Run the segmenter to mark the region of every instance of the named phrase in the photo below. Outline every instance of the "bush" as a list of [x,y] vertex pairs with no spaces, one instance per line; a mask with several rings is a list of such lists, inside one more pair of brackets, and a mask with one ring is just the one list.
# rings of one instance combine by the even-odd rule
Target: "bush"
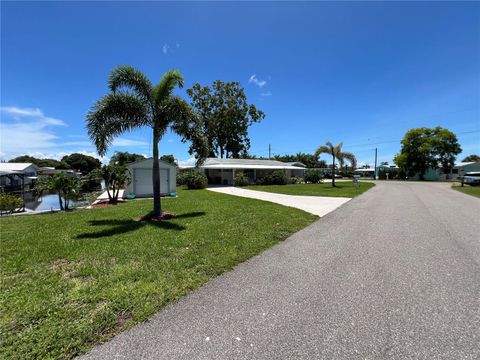
[[0,212],[13,213],[15,210],[23,207],[23,200],[16,196],[11,194],[1,193],[0,194]]
[[185,185],[186,179],[187,176],[190,171],[186,171],[182,170],[184,171],[177,171],[176,180],[177,185],[182,186],[180,185]]
[[237,186],[241,187],[244,186],[248,186],[249,184],[249,180],[247,176],[245,175],[243,171],[238,171],[240,172],[236,172],[234,181],[234,185]]
[[288,184],[288,179],[284,172],[282,171],[275,171],[256,182],[258,183],[256,184],[263,185],[284,185]]
[[301,184],[305,182],[305,179],[301,177],[293,177],[289,179],[289,183],[294,184]]
[[183,178],[183,185],[186,185],[188,189],[202,189],[206,188],[208,184],[208,180],[204,173],[197,171],[189,171],[184,173]]
[[321,172],[318,170],[307,170],[305,173],[305,182],[307,183],[311,183],[316,184],[322,182],[324,177],[322,172]]

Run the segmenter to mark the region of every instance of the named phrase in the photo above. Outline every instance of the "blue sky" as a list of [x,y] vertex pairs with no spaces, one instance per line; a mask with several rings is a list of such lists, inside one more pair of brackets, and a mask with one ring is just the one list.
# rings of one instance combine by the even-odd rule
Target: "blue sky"
[[[78,2],[1,2],[1,159],[26,153],[42,157],[58,157],[71,152],[95,153],[84,128],[86,113],[95,100],[107,93],[107,75],[116,65],[130,64],[144,71],[154,83],[169,69],[177,68],[184,74],[186,89],[196,82],[206,85],[216,80],[241,82],[250,101],[267,114],[265,120],[251,127],[252,154],[267,156],[269,143],[274,154],[312,152],[326,141],[344,142],[344,148],[355,153],[360,162],[373,164],[373,148],[378,147],[379,161],[390,161],[400,147],[399,141],[410,127],[443,125],[457,133],[465,154],[480,153],[480,4],[472,2],[373,3],[288,3],[284,2],[242,3]],[[117,150],[151,154],[151,131],[146,128],[125,135],[117,140],[108,155]],[[187,145],[181,143],[175,134],[167,134],[160,144],[161,154],[173,154],[181,161],[188,161]],[[185,89],[177,92],[185,97]]]

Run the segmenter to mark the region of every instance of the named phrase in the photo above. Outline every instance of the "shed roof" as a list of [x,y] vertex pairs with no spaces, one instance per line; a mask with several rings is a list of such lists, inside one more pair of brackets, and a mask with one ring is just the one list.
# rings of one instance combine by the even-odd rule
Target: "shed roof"
[[[131,163],[127,164],[127,167],[132,168],[141,168],[142,166],[146,166],[151,167],[152,165],[148,163],[153,163],[153,158],[150,158],[141,160]],[[159,159],[158,161],[160,165],[166,166],[169,167],[176,167],[176,165]]]

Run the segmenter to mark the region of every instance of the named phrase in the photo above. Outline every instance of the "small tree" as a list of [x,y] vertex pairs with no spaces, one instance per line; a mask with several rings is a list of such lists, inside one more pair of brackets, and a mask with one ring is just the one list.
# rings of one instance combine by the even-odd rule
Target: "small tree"
[[77,200],[80,194],[79,188],[80,186],[80,180],[76,177],[72,176],[68,176],[63,173],[58,173],[52,176],[45,176],[39,177],[35,190],[41,194],[46,191],[56,192],[58,196],[60,210],[69,210],[69,205],[71,200]]
[[131,173],[125,165],[105,165],[96,171],[96,175],[104,180],[109,200],[109,203],[114,204],[118,203],[118,198],[120,189],[124,188],[130,184],[131,180]]

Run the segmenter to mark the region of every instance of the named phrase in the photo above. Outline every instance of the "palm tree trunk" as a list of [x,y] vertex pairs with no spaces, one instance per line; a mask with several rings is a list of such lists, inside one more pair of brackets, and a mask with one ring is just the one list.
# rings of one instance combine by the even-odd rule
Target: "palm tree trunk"
[[154,202],[153,216],[157,216],[161,215],[161,209],[160,188],[159,155],[159,151],[158,147],[159,139],[158,131],[154,128],[153,143],[153,163],[152,172],[153,194],[153,204]]
[[65,210],[64,209],[63,203],[60,192],[59,191],[58,196],[60,208],[61,211]]
[[335,156],[332,156],[333,161],[332,164],[332,187],[335,187]]

